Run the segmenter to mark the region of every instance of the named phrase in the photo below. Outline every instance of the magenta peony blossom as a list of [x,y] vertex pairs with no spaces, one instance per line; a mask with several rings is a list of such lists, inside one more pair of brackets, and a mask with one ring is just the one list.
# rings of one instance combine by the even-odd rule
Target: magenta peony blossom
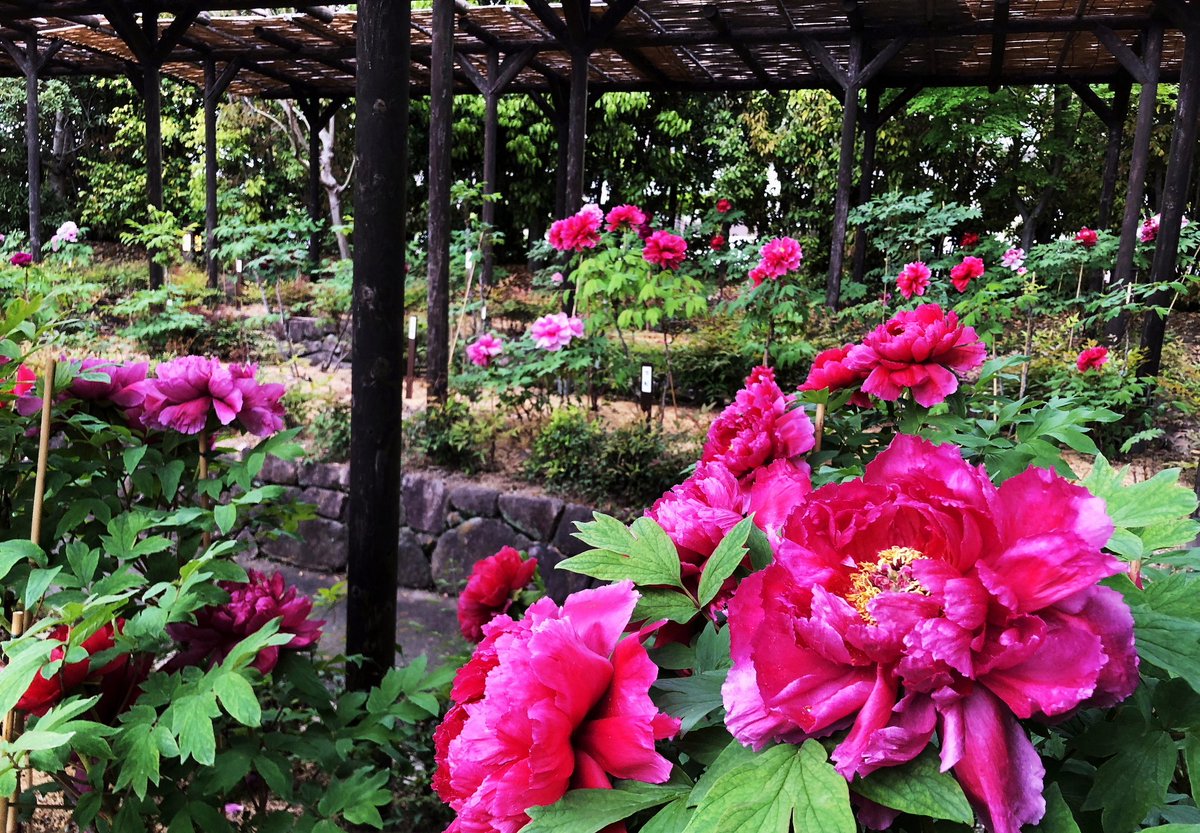
[[251,665],[264,674],[269,674],[278,662],[280,649],[299,650],[315,645],[320,639],[324,621],[310,619],[312,600],[304,596],[299,596],[295,587],[285,587],[283,575],[277,572],[269,576],[250,569],[248,583],[224,581],[219,585],[230,594],[230,602],[209,606],[195,612],[196,623],[174,623],[167,625],[167,632],[180,644],[179,651],[163,669],[174,671],[186,666],[212,666],[222,661],[237,643],[260,630],[270,621],[281,617],[279,632],[293,634],[292,640],[282,646],[271,646],[261,650]]
[[914,295],[923,296],[930,283],[930,270],[926,264],[920,261],[907,263],[897,277],[897,287],[899,291],[906,299],[911,299]]
[[79,399],[120,408],[131,423],[139,423],[142,415],[148,364],[144,362],[121,364],[98,358],[90,357],[82,360],[79,366],[79,373],[102,374],[107,375],[107,381],[85,379],[78,376],[69,384],[68,393]]
[[611,209],[606,217],[606,227],[608,231],[613,232],[624,229],[636,230],[647,222],[646,214],[637,206],[627,204],[616,206]]
[[186,434],[198,434],[216,424],[226,426],[233,422],[243,407],[244,397],[242,389],[237,385],[231,372],[216,359],[196,356],[185,356],[158,365],[155,379],[147,379],[144,385],[144,419],[148,426],[167,428]]
[[766,280],[773,279],[767,270],[761,264],[751,269],[748,276],[755,287],[759,286]]
[[802,408],[793,408],[795,396],[783,394],[775,381],[774,371],[766,367],[757,367],[750,374],[743,389],[737,393],[735,399],[711,425],[701,459],[704,462],[719,461],[736,477],[740,478],[755,469],[777,459],[799,463],[799,457],[814,447],[815,437],[813,425]]
[[668,231],[660,230],[652,233],[646,238],[643,253],[644,260],[667,270],[674,270],[679,268],[686,258],[687,243],[684,239]]
[[483,628],[485,637],[470,660],[458,673],[451,692],[452,706],[435,734],[436,762],[434,789],[458,814],[446,833],[482,832],[515,833],[528,823],[527,808],[555,803],[570,788],[611,788],[611,777],[661,783],[669,778],[672,764],[655,750],[655,741],[675,736],[680,721],[659,712],[647,693],[658,672],[637,635],[622,636],[638,597],[629,581],[572,594],[560,609],[548,598],[534,604],[520,623],[502,615]]
[[465,349],[469,361],[473,364],[480,367],[487,367],[491,364],[491,360],[503,352],[503,341],[491,333],[485,333],[478,338]]
[[966,465],[957,448],[903,435],[867,467],[862,479],[826,486],[810,494],[788,517],[774,564],[742,581],[728,609],[734,665],[723,688],[728,727],[741,742],[758,748],[773,740],[796,742],[851,727],[831,756],[847,780],[914,759],[938,735],[943,770],[952,770],[987,828],[995,833],[1015,833],[1043,816],[1042,763],[1017,719],[1061,719],[1080,707],[1109,707],[1131,694],[1138,680],[1132,617],[1120,594],[1097,583],[1124,570],[1123,563],[1101,551],[1114,529],[1102,500],[1048,470],[1032,469],[995,488],[983,468]]
[[229,369],[235,384],[242,394],[243,405],[237,416],[238,423],[244,430],[261,437],[269,437],[283,429],[285,413],[281,401],[287,389],[280,383],[261,383],[256,380],[257,365],[232,364]]
[[982,276],[985,270],[984,262],[979,257],[967,256],[957,265],[951,268],[951,275],[952,283],[959,292],[965,292],[971,281]]
[[1081,245],[1086,248],[1091,248],[1097,245],[1098,241],[1098,235],[1097,231],[1083,226],[1077,233],[1074,239]]
[[1080,353],[1077,359],[1076,365],[1078,372],[1085,372],[1093,370],[1098,370],[1109,361],[1109,353],[1108,349],[1102,346],[1095,346],[1084,350]]
[[[831,393],[860,385],[870,373],[864,369],[857,370],[850,367],[846,360],[852,346],[848,344],[841,347],[830,348],[818,354],[815,358],[805,381],[798,389],[802,391],[819,390],[827,390]],[[871,403],[866,395],[859,391],[849,399],[850,404],[860,407],[870,407]]]
[[555,352],[569,345],[574,338],[581,338],[584,334],[584,326],[582,320],[577,317],[568,317],[566,313],[560,312],[544,316],[536,320],[531,326],[530,333],[537,347]]
[[33,262],[33,258],[32,254],[23,251],[14,253],[10,258],[10,264],[17,267],[24,268],[29,267]]
[[548,232],[548,241],[553,248],[560,251],[574,251],[578,252],[593,248],[600,242],[599,232],[604,215],[594,206],[586,206],[581,211],[574,215],[554,222]]
[[777,278],[799,269],[803,258],[803,252],[799,243],[790,237],[782,237],[770,240],[760,250],[760,261],[759,268],[763,269],[766,275],[773,278]]
[[1147,219],[1140,225],[1138,233],[1139,241],[1145,243],[1152,242],[1156,239],[1159,228],[1161,215],[1155,215]]
[[495,554],[475,563],[465,588],[458,598],[457,616],[462,634],[467,640],[478,643],[483,639],[483,626],[499,615],[507,613],[513,601],[513,596],[531,582],[538,567],[536,559],[523,560],[520,553],[514,548],[505,546]]
[[853,371],[868,374],[861,390],[887,401],[897,401],[907,388],[917,403],[925,407],[933,407],[957,390],[960,376],[980,366],[986,355],[986,349],[972,327],[962,326],[954,312],[945,313],[937,304],[925,304],[912,311],[902,311],[867,335],[863,343],[852,347],[846,359],[846,366]]

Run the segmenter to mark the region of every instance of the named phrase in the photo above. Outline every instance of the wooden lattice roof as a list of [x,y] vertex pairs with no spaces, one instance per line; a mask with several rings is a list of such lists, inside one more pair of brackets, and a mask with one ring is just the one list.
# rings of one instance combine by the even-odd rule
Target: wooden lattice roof
[[[511,91],[547,91],[561,88],[569,78],[572,43],[585,42],[590,49],[589,80],[594,90],[723,90],[833,87],[855,41],[861,42],[865,64],[878,56],[881,66],[872,81],[879,86],[1036,84],[1071,81],[1103,84],[1128,78],[1113,50],[1138,50],[1141,36],[1156,18],[1165,25],[1161,80],[1177,79],[1184,43],[1175,19],[1200,4],[1200,0],[848,0],[614,0],[590,6],[590,25],[604,34],[587,34],[560,7],[538,0],[508,5],[469,6],[460,2],[455,41],[462,62],[455,74],[461,90],[472,92],[471,75],[486,75],[489,51],[516,60],[522,68],[512,76]],[[201,11],[163,63],[164,74],[202,85],[206,61],[241,63],[231,93],[266,97],[349,96],[354,91],[356,15],[352,7],[296,6],[286,14],[252,13],[225,0],[153,0],[163,31],[177,14]],[[129,0],[0,0],[0,36],[21,41],[31,33],[64,43],[48,66],[48,75],[118,75],[130,73],[137,60],[109,17],[118,5],[137,15],[148,4]],[[432,10],[412,12],[412,83],[415,93],[428,88]],[[0,53],[0,74],[20,74],[15,62]]]

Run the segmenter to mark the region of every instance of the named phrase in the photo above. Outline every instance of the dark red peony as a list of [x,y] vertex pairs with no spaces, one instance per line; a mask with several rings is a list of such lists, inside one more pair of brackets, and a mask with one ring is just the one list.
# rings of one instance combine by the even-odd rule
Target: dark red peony
[[511,547],[505,546],[495,554],[475,563],[465,588],[458,598],[457,616],[463,636],[470,641],[478,643],[483,639],[483,626],[497,616],[508,612],[516,594],[531,582],[538,568],[536,559],[523,560],[519,552]]

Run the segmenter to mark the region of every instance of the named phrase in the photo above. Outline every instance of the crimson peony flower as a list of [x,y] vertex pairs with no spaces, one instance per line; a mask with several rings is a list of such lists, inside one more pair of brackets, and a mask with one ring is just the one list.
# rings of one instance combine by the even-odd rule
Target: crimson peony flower
[[[802,391],[817,390],[827,390],[831,393],[860,385],[869,375],[868,371],[851,369],[846,360],[852,346],[848,344],[841,347],[831,348],[821,352],[815,358],[805,381],[798,389]],[[871,403],[866,395],[858,390],[848,402],[858,407],[870,407]]]
[[196,356],[184,356],[158,365],[155,379],[147,379],[144,385],[144,419],[149,426],[173,429],[184,434],[198,434],[215,423],[226,427],[237,417],[244,404],[243,393],[230,371],[216,359]]
[[970,249],[979,243],[980,236],[978,233],[972,232],[967,232],[963,234],[961,241],[960,248],[965,249]]
[[531,582],[538,567],[536,559],[523,560],[520,553],[512,547],[505,546],[492,556],[475,563],[465,588],[458,598],[457,615],[463,637],[478,644],[483,638],[483,626],[499,615],[507,613],[513,602],[513,596]]
[[713,235],[710,241],[710,248],[714,251],[719,251],[725,248],[727,244],[727,241],[723,234],[718,233]]
[[911,299],[914,295],[923,296],[930,283],[930,270],[925,263],[920,261],[907,263],[897,277],[897,288],[906,299]]
[[579,317],[568,317],[566,313],[560,312],[541,317],[531,325],[530,334],[533,339],[535,346],[552,352],[556,352],[569,345],[574,338],[581,338],[584,334],[584,323]]
[[723,689],[728,727],[741,742],[758,748],[773,740],[796,742],[851,726],[831,757],[847,780],[914,759],[938,735],[943,770],[952,769],[987,830],[1013,833],[1043,817],[1043,764],[1017,719],[1061,719],[1079,707],[1111,707],[1132,693],[1138,680],[1132,617],[1120,594],[1097,583],[1124,570],[1123,563],[1102,551],[1113,530],[1104,501],[1048,470],[1032,469],[995,488],[982,468],[967,465],[956,447],[901,435],[870,465],[860,480],[826,486],[810,494],[788,517],[774,564],[742,581],[728,610],[734,664]]
[[261,383],[256,380],[257,364],[233,364],[229,368],[235,384],[242,394],[243,405],[237,416],[238,423],[245,430],[260,437],[269,437],[283,429],[285,413],[281,400],[286,391],[284,385],[277,383]]
[[960,376],[980,366],[986,355],[986,349],[972,327],[960,325],[954,312],[945,313],[938,304],[925,304],[912,311],[902,311],[867,335],[862,344],[853,346],[845,360],[847,368],[868,375],[861,390],[887,401],[897,401],[907,388],[917,403],[928,408],[940,403],[957,390]]
[[1156,239],[1159,229],[1161,215],[1155,215],[1143,221],[1139,228],[1138,235],[1139,241],[1145,243],[1152,242]]
[[1084,350],[1080,353],[1077,359],[1076,365],[1078,372],[1085,372],[1093,370],[1098,370],[1109,361],[1108,349],[1102,346],[1095,346]]
[[606,218],[607,230],[613,232],[623,229],[635,230],[647,222],[646,214],[637,206],[627,204],[617,206],[611,209]]
[[652,233],[646,238],[643,253],[644,260],[667,270],[674,270],[679,268],[686,258],[687,243],[683,238],[664,230],[660,230]]
[[773,278],[779,277],[799,269],[803,258],[803,252],[799,242],[789,237],[774,238],[765,244],[760,251],[760,261],[759,268],[764,269],[766,274]]
[[[15,379],[9,391],[13,396],[19,398],[28,396],[35,390],[37,379],[36,371],[23,364],[18,365]],[[6,357],[0,357],[0,365],[8,364],[11,360]]]
[[750,270],[748,276],[755,287],[759,286],[766,280],[774,278],[761,264]]
[[503,342],[492,333],[485,333],[466,348],[467,357],[472,364],[481,367],[488,367],[493,359],[503,352]]
[[968,256],[963,258],[962,262],[951,269],[951,275],[952,283],[959,292],[965,292],[971,280],[980,277],[984,274],[985,268],[983,260],[973,256]]
[[728,213],[732,208],[732,204],[729,199],[722,198],[717,201],[716,206],[717,213],[723,214]]
[[250,569],[247,583],[224,581],[219,586],[230,594],[230,602],[218,605],[211,605],[195,612],[196,623],[174,623],[167,625],[167,631],[180,645],[179,652],[165,666],[163,670],[174,671],[187,666],[213,666],[222,661],[239,642],[262,629],[270,621],[281,617],[279,632],[293,634],[292,640],[284,645],[263,648],[251,664],[263,674],[269,674],[277,664],[281,647],[291,650],[299,650],[316,644],[320,640],[324,620],[311,620],[312,600],[298,595],[296,587],[285,587],[283,576],[277,572],[270,576]]
[[1075,240],[1081,245],[1086,248],[1091,248],[1097,245],[1098,241],[1098,232],[1085,226],[1079,230],[1075,236]]
[[[124,619],[119,619],[114,623],[107,624],[85,639],[81,646],[88,656],[78,662],[62,663],[57,673],[47,679],[40,670],[15,706],[18,710],[37,716],[43,716],[53,706],[85,685],[91,683],[102,683],[102,698],[111,694],[102,681],[112,674],[126,683],[126,690],[139,685],[145,674],[135,681],[128,680],[125,672],[130,663],[130,656],[126,654],[118,655],[99,669],[91,669],[90,656],[113,649],[115,645],[115,634],[124,628]],[[61,644],[50,652],[49,661],[61,661],[66,655],[66,645],[70,637],[70,627],[59,624],[49,631],[48,638]]]
[[33,258],[32,254],[23,251],[14,253],[10,258],[10,264],[20,268],[28,268],[33,262]]
[[515,833],[528,823],[527,808],[552,804],[573,788],[611,788],[611,777],[661,783],[670,777],[671,763],[654,750],[655,741],[675,736],[680,721],[659,712],[647,693],[658,672],[637,635],[622,637],[638,597],[629,581],[572,594],[560,609],[548,598],[534,604],[520,623],[502,615],[484,628],[485,639],[456,677],[451,694],[452,706],[435,734],[437,768],[433,781],[437,793],[458,814],[446,833],[477,831]]
[[799,457],[814,447],[815,437],[813,425],[802,408],[793,408],[795,396],[783,394],[775,381],[774,370],[760,366],[753,370],[734,400],[711,425],[701,459],[702,462],[719,461],[737,478],[778,458],[799,463]]
[[576,214],[552,223],[547,236],[549,244],[558,251],[574,251],[578,252],[593,248],[599,243],[599,232],[604,215],[597,207],[589,205]]

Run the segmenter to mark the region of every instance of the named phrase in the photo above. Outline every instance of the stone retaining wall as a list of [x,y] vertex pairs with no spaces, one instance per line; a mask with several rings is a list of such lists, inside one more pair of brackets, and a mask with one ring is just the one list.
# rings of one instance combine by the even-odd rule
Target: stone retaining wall
[[[588,585],[588,578],[552,569],[556,563],[587,548],[572,536],[576,522],[592,519],[592,509],[529,490],[509,491],[434,472],[416,472],[404,474],[399,545],[398,586],[455,594],[465,583],[475,562],[508,545],[537,557],[549,592],[556,600]],[[269,458],[259,478],[264,482],[287,486],[297,498],[316,507],[317,518],[300,523],[301,540],[286,538],[260,543],[258,555],[310,570],[334,574],[346,569],[348,536],[349,468],[346,463],[295,463]]]

